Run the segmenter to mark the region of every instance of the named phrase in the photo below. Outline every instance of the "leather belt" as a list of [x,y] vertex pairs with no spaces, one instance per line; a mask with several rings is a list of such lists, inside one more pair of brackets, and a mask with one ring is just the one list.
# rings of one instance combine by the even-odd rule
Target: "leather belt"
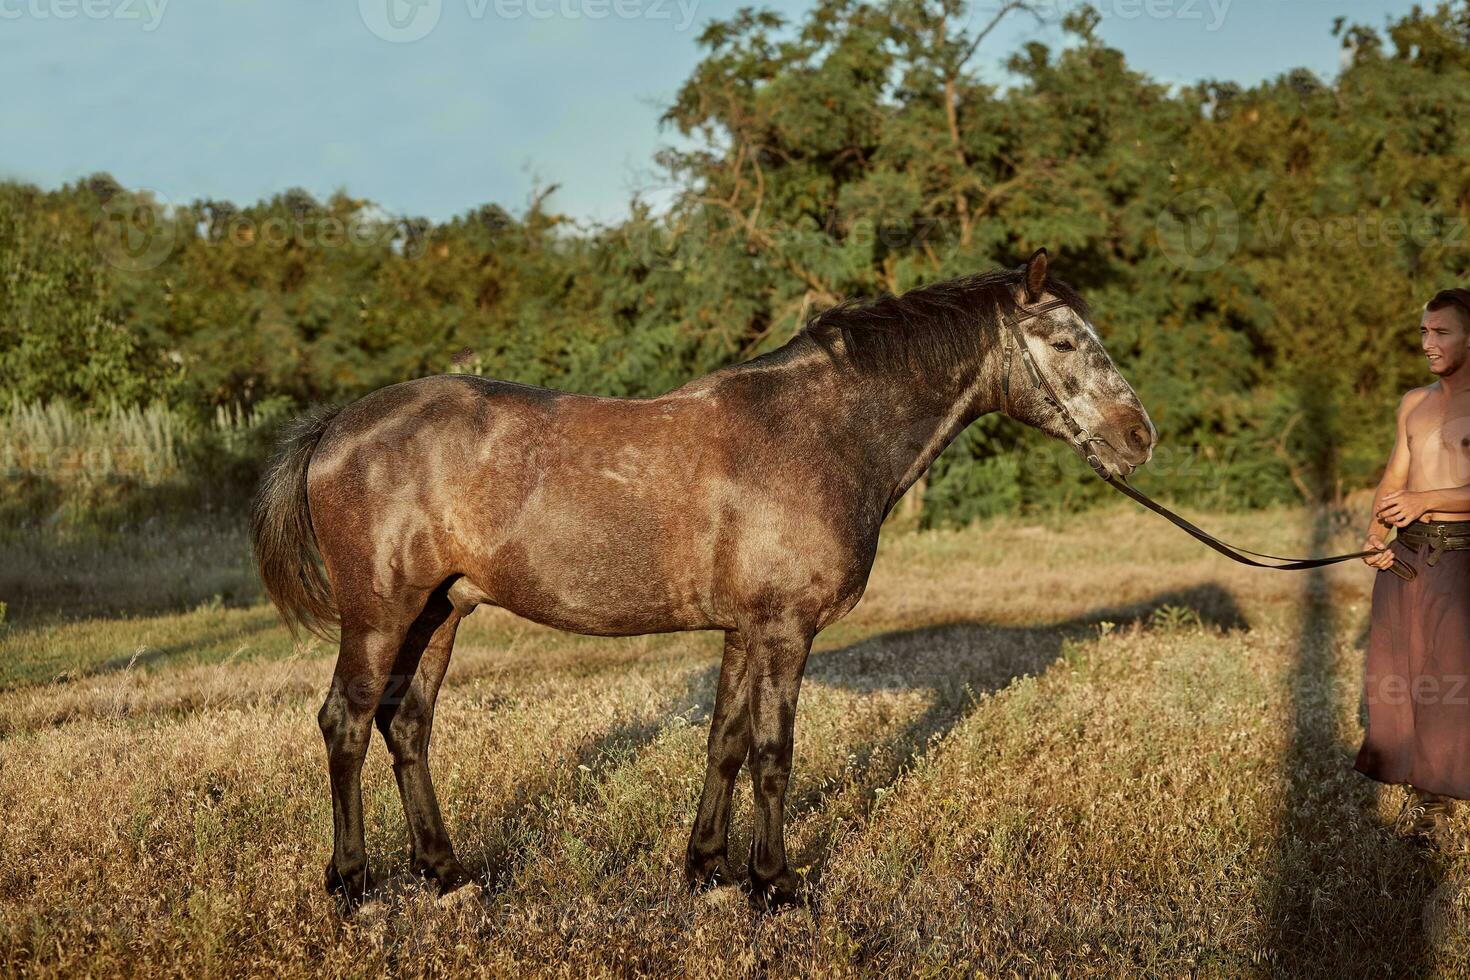
[[1427,544],[1430,550],[1425,560],[1426,565],[1433,567],[1445,550],[1470,550],[1470,522],[1416,522],[1399,529],[1397,538],[1418,552]]

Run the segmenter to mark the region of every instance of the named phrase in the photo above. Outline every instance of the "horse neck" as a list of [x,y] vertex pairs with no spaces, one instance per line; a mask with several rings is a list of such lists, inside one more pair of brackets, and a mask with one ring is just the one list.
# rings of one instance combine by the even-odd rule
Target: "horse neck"
[[872,493],[871,503],[886,515],[898,500],[927,470],[942,451],[977,417],[1000,408],[1000,356],[991,346],[980,349],[971,363],[952,363],[939,372],[904,362],[858,373],[840,356],[826,363],[831,375],[817,383],[840,385],[844,393],[842,413],[833,428],[844,434],[860,451],[853,454],[868,470],[859,482]]

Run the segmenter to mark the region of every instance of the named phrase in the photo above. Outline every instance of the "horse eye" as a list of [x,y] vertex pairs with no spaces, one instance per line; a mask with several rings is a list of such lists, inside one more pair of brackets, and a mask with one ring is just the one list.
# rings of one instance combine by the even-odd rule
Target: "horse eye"
[[1075,350],[1074,346],[1070,341],[1064,340],[1052,343],[1052,347],[1056,350],[1062,352],[1069,352]]

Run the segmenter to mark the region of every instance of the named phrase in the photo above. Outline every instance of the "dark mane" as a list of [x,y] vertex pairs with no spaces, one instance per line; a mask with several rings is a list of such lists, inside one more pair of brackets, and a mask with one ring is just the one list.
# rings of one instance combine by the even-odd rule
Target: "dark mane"
[[[900,296],[886,295],[872,301],[848,300],[813,316],[800,333],[836,358],[838,342],[846,353],[845,360],[862,372],[879,371],[899,365],[927,372],[939,372],[956,363],[968,362],[993,343],[998,328],[997,312],[1015,313],[1017,307],[1011,289],[1022,282],[1023,269],[1008,269],[967,276],[910,290]],[[1044,287],[1085,319],[1089,317],[1087,305],[1080,295],[1065,283],[1048,276]]]

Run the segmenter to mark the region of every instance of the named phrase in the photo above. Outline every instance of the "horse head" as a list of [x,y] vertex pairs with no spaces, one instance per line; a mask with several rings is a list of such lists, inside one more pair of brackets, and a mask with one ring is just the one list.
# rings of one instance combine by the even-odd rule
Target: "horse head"
[[1131,385],[1119,371],[1088,318],[1086,305],[1068,286],[1050,277],[1047,250],[1039,249],[1017,271],[1019,275],[1013,289],[1014,311],[1003,311],[1002,346],[1010,349],[1001,360],[1003,412],[1016,420],[1073,444],[1083,456],[1093,455],[1109,477],[1125,476],[1149,460],[1158,437],[1151,419]]

